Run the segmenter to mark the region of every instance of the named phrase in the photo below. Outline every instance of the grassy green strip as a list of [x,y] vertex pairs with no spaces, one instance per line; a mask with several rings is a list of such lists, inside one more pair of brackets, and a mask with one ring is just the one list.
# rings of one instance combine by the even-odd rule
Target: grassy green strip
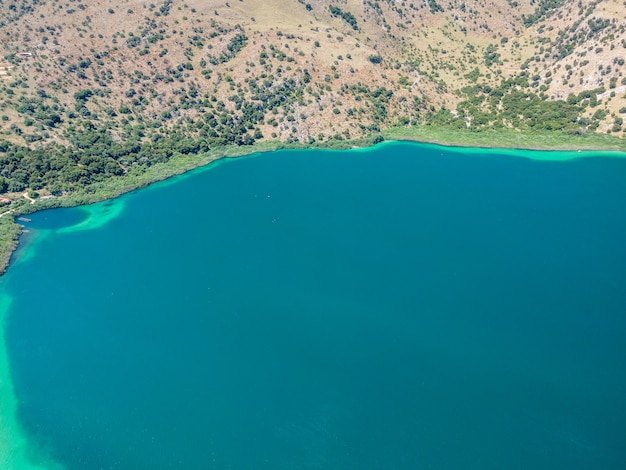
[[592,133],[576,135],[553,131],[540,133],[521,132],[511,129],[489,130],[477,131],[457,129],[445,127],[417,126],[419,127],[403,127],[391,128],[382,132],[386,140],[409,140],[447,145],[498,148],[535,149],[540,150],[609,150],[626,152],[626,140],[606,134]]

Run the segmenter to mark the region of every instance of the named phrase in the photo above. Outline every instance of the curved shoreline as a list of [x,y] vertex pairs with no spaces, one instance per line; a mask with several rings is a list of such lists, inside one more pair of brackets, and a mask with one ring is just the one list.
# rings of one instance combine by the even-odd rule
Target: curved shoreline
[[[215,150],[206,154],[174,159],[166,164],[156,165],[140,176],[130,175],[121,182],[104,182],[90,186],[94,193],[76,193],[66,197],[37,202],[26,205],[16,211],[14,217],[24,214],[54,208],[79,206],[104,201],[167,179],[222,161],[226,158],[245,156],[283,149],[314,149],[367,151],[373,148],[372,144],[362,148],[363,141],[340,141],[327,145],[309,146],[274,143],[248,147],[237,147]],[[43,467],[29,459],[31,451],[28,440],[21,430],[16,416],[17,400],[14,395],[4,341],[0,346],[0,422],[2,429],[0,436],[0,466],[8,468],[30,470],[54,468],[54,462],[42,462]],[[472,152],[515,156],[543,161],[565,161],[580,158],[597,157],[626,158],[624,150],[579,148],[569,149],[537,149],[506,147],[485,147],[455,143],[428,142],[405,136],[406,137],[383,141],[382,146],[400,145],[404,142],[414,142],[416,146],[438,146],[447,151],[464,152],[470,147]],[[0,272],[3,265],[7,266],[18,243],[16,236],[5,260],[0,258]],[[10,300],[3,295],[0,299],[0,323],[4,318],[4,314],[8,308]],[[17,232],[21,231],[18,224],[10,217],[3,217],[0,223],[17,226]],[[89,219],[82,224],[87,225],[102,216],[101,212],[96,210]]]
[[[460,327],[448,332],[449,320],[430,330],[448,340],[453,355],[467,358],[467,365],[478,364],[479,379],[492,355],[489,347],[480,347],[468,359],[463,340],[467,339],[467,327],[477,326],[471,310],[486,311],[484,332],[487,346],[508,346],[492,333],[522,332],[513,339],[522,355],[509,352],[521,364],[512,374],[523,384],[534,379],[540,385],[543,377],[531,367],[531,376],[516,373],[529,364],[523,352],[534,346],[538,326],[545,326],[546,314],[528,318],[526,306],[519,306],[512,300],[516,294],[527,298],[528,307],[539,305],[549,314],[555,305],[570,306],[561,312],[581,336],[566,336],[550,365],[555,372],[576,370],[577,358],[571,354],[581,344],[589,350],[604,351],[606,372],[596,372],[595,360],[583,363],[588,381],[579,386],[564,379],[568,386],[537,396],[524,390],[507,402],[512,417],[520,408],[520,401],[538,405],[532,411],[535,417],[555,400],[576,389],[572,405],[583,411],[578,416],[585,429],[576,437],[593,443],[604,455],[618,455],[613,431],[596,432],[604,410],[610,418],[610,408],[587,412],[583,406],[592,392],[584,388],[585,383],[612,383],[609,338],[620,344],[611,332],[617,329],[604,329],[620,310],[597,322],[596,337],[606,332],[607,343],[586,343],[586,305],[603,305],[606,312],[613,305],[611,292],[620,294],[612,279],[619,279],[620,267],[617,257],[623,224],[614,222],[623,201],[626,160],[582,158],[572,163],[545,163],[480,151],[451,154],[441,147],[417,146],[392,142],[377,147],[349,152],[323,151],[278,151],[270,155],[256,154],[236,160],[225,160],[100,204],[36,214],[28,225],[32,233],[24,235],[14,263],[5,278],[4,288],[13,297],[6,323],[6,350],[10,359],[13,387],[18,400],[18,423],[21,423],[32,449],[47,446],[69,463],[77,461],[79,445],[85,462],[104,452],[121,462],[127,455],[127,438],[122,434],[128,428],[133,436],[151,422],[169,429],[204,429],[206,436],[213,431],[202,425],[232,394],[216,395],[208,402],[197,393],[198,402],[219,404],[201,412],[199,420],[182,426],[179,410],[167,408],[188,384],[198,384],[193,362],[173,359],[169,365],[189,364],[189,379],[171,381],[172,387],[143,408],[137,408],[146,392],[132,386],[133,378],[149,386],[166,376],[157,363],[148,361],[160,354],[169,360],[163,346],[217,358],[217,367],[229,374],[233,367],[205,348],[212,338],[198,335],[198,349],[188,342],[191,339],[167,329],[173,325],[168,311],[176,316],[176,308],[196,309],[198,316],[180,318],[178,331],[184,333],[184,325],[198,331],[211,313],[218,323],[225,318],[216,301],[215,292],[224,292],[222,307],[233,310],[233,292],[228,287],[244,288],[242,309],[250,307],[248,318],[258,322],[260,329],[243,327],[258,344],[247,342],[241,334],[241,320],[232,316],[225,335],[225,352],[232,350],[228,332],[235,332],[238,344],[252,344],[251,352],[262,350],[268,339],[256,332],[276,331],[279,345],[282,338],[290,337],[289,331],[303,332],[303,341],[324,348],[328,339],[336,342],[338,355],[351,354],[334,373],[337,378],[348,368],[361,367],[364,373],[373,373],[362,353],[356,348],[347,350],[345,338],[329,333],[316,311],[328,312],[328,305],[333,302],[339,313],[349,312],[344,323],[349,339],[357,321],[358,337],[352,342],[367,351],[372,332],[389,323],[389,318],[377,314],[386,310],[398,310],[399,334],[387,334],[381,341],[392,341],[397,337],[414,343],[413,357],[422,358],[422,343],[438,346],[440,342],[423,333],[425,324],[433,317],[441,318],[440,308],[449,307],[450,316],[459,319]],[[337,431],[360,437],[359,429],[351,426],[349,414],[343,414],[341,404],[352,403],[353,391],[339,397],[326,395],[318,403],[319,389],[311,392],[311,398],[293,402],[288,409],[278,402],[280,421],[270,422],[274,429],[289,430],[300,405],[316,404],[314,415],[301,414],[305,426],[330,416]],[[251,299],[265,299],[266,284],[259,282],[259,273],[277,280],[277,306],[285,310],[263,309],[271,315],[273,311],[285,312],[269,327]],[[293,306],[320,296],[314,279],[329,268],[328,260],[346,268],[336,279],[329,279],[318,306],[295,316]],[[156,445],[149,437],[136,441],[141,452],[130,456],[142,462],[146,456],[167,457],[166,463],[193,453],[180,454],[173,447],[160,456],[158,442],[166,442],[166,433],[157,435]],[[119,380],[112,381],[93,367],[94,375],[81,378],[90,365],[133,357],[138,361],[120,369]],[[238,429],[249,429],[252,440],[259,429],[245,408],[242,424],[228,428],[235,440],[228,440],[223,425],[215,428],[220,443],[236,448]],[[120,217],[89,231],[85,214],[92,213],[94,222],[102,220],[98,208],[107,208],[112,215],[118,206],[126,206]],[[346,298],[353,293],[357,298],[365,282],[372,281],[371,315]],[[85,266],[99,275],[85,279],[83,268],[69,268],[74,274],[69,277],[67,260],[77,258],[71,255],[93,251],[95,258],[87,257]],[[487,370],[497,387],[511,388],[508,376],[501,378],[507,362],[497,361]],[[483,280],[497,280],[502,288],[497,301],[484,309],[474,309],[475,301],[490,300],[490,283]],[[306,276],[282,283],[281,277],[294,271],[283,265],[281,259],[294,261],[294,266],[310,272],[313,283]],[[271,403],[275,403],[271,381],[263,381],[268,375],[256,375],[253,369],[242,381],[257,380]],[[545,422],[567,427],[571,417],[566,407]],[[67,397],[76,385],[84,384],[82,399],[49,401],[51,396]],[[292,433],[296,461],[310,436]],[[271,361],[277,357],[272,349],[260,365],[275,364],[280,376],[286,363]],[[410,456],[415,448],[405,447],[400,433],[392,450]],[[561,441],[553,429],[550,446],[576,452],[576,443],[560,447]],[[541,336],[542,349],[554,351],[553,331]],[[458,302],[445,303],[445,292],[452,292],[452,283],[458,281]],[[387,349],[392,372],[398,351],[405,352],[393,342]],[[572,284],[587,288],[580,302],[570,296]],[[160,291],[173,305],[157,301],[158,306],[145,303]],[[76,384],[54,379],[73,369]],[[487,387],[467,374],[463,364],[460,376],[480,388]],[[374,400],[394,390],[381,380],[380,391],[375,392]],[[198,294],[197,301],[172,298],[172,293]],[[446,371],[438,356],[424,367]],[[310,374],[298,375],[303,390],[310,390]],[[92,409],[94,392],[109,409]],[[367,400],[349,410],[352,416],[367,410]],[[317,370],[328,376],[326,356],[322,356]],[[94,243],[105,243],[107,252],[101,255],[102,268],[97,261],[100,250]],[[62,386],[47,393],[39,384],[47,382]],[[129,263],[144,265],[138,274],[127,272]],[[135,371],[155,372],[154,379],[138,377]],[[406,385],[404,372],[387,377]],[[387,417],[404,412],[392,402]],[[243,269],[233,267],[229,253],[241,260]],[[310,326],[319,326],[321,343],[312,335]],[[146,337],[158,354],[151,354],[147,344],[135,340]],[[536,444],[537,426],[524,446]],[[186,265],[193,267],[194,260],[202,261],[193,268],[179,271],[184,265],[181,260],[192,260]],[[402,322],[410,317],[416,320],[409,332]],[[463,280],[479,274],[484,277],[469,285]],[[125,387],[129,395],[116,395],[119,399],[106,399]],[[388,288],[395,295],[390,302],[384,291],[375,287]],[[120,428],[120,432],[110,434],[117,424],[138,423]],[[66,228],[81,226],[81,232],[66,234]],[[116,345],[128,339],[128,354]],[[158,325],[165,325],[162,338],[153,330]],[[619,404],[619,394],[614,394],[606,403]],[[433,388],[427,397],[439,400],[440,394]],[[335,326],[335,316],[331,311],[326,323]],[[177,273],[186,272],[198,276],[182,279]],[[424,415],[420,408],[412,417],[420,421]],[[434,425],[441,422],[437,413],[431,415]],[[559,321],[547,325],[558,333]],[[40,419],[64,415],[63,421]],[[258,290],[245,296],[246,285]],[[103,308],[89,307],[94,298]],[[182,243],[188,251],[171,250]],[[599,397],[607,387],[594,387]],[[313,257],[312,249],[329,258]],[[84,321],[95,319],[87,332]],[[70,321],[70,310],[76,312],[76,322]],[[511,276],[503,276],[501,270],[510,268]],[[386,421],[401,432],[404,428],[394,426],[397,420]],[[76,288],[88,295],[76,298]],[[88,359],[87,351],[92,350],[95,362]],[[613,239],[615,244],[592,242]],[[108,314],[114,310],[122,323]],[[326,451],[326,440],[321,441],[320,450]],[[120,405],[127,417],[118,417]],[[293,349],[293,341],[285,342],[287,349]],[[392,262],[398,261],[398,269],[390,269]],[[431,294],[439,286],[443,295]],[[290,362],[298,374],[298,361]],[[399,277],[387,280],[385,272]],[[207,382],[210,393],[216,381]],[[163,306],[164,317],[154,307]],[[146,285],[146,294],[135,295]],[[405,405],[415,402],[409,394]],[[93,293],[82,287],[98,287]],[[421,386],[419,377],[415,380],[416,390]],[[507,320],[493,325],[494,318]],[[367,327],[361,321],[374,319]],[[84,426],[75,427],[76,417]],[[228,413],[224,414],[228,424],[232,423]],[[265,454],[266,446],[255,447]],[[497,437],[498,426],[490,428]],[[284,443],[282,431],[276,438]],[[457,255],[447,249],[457,247]],[[370,275],[362,269],[374,268]],[[224,276],[232,273],[234,282]],[[382,415],[374,410],[373,419]],[[29,398],[30,407],[21,400]],[[420,247],[415,253],[407,248]],[[608,253],[611,263],[604,264]],[[142,277],[142,272],[150,273],[150,277]],[[441,377],[427,376],[427,381]],[[148,357],[147,367],[141,361]]]
[[[109,180],[92,184],[82,191],[58,198],[43,201],[39,200],[11,209],[3,214],[12,216],[3,218],[2,222],[12,218],[13,229],[19,236],[11,240],[0,235],[0,277],[4,274],[18,245],[21,229],[14,219],[19,216],[48,209],[86,205],[117,197],[121,195],[208,165],[224,158],[233,158],[279,150],[300,149],[351,150],[357,149],[364,150],[372,148],[382,142],[386,145],[403,142],[444,147],[449,151],[459,151],[470,148],[482,152],[506,154],[543,161],[563,161],[589,157],[626,158],[626,141],[615,137],[599,134],[572,136],[554,132],[547,134],[525,134],[514,131],[471,132],[442,128],[419,127],[415,128],[393,128],[383,131],[380,136],[372,136],[356,140],[332,141],[311,145],[266,141],[246,147],[228,147],[212,150],[204,154],[183,156],[150,167],[141,175],[126,175],[117,180]],[[534,158],[533,152],[548,153],[552,158]],[[520,155],[528,151],[529,155]]]

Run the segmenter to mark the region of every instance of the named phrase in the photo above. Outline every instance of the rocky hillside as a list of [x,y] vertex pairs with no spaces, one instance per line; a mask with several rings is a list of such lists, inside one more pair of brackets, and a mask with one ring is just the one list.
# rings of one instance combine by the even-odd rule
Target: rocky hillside
[[437,125],[472,131],[503,128],[528,132],[558,130],[570,133],[607,132],[622,136],[626,104],[626,2],[611,0],[426,0],[416,1],[384,0],[170,0],[150,2],[139,0],[0,0],[0,193],[17,194],[27,190],[59,194],[167,160],[177,153],[196,153],[224,145],[248,145],[260,140],[311,143],[373,135],[390,126]]

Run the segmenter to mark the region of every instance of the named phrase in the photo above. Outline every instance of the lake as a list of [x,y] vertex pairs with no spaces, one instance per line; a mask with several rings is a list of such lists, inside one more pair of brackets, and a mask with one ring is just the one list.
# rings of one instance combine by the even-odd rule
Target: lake
[[626,460],[626,159],[589,154],[459,149],[408,143],[385,143],[371,149],[283,151],[224,161],[94,206],[34,213],[14,260],[0,284],[4,341],[0,362],[0,418],[4,423],[0,441],[0,461],[6,468],[125,469],[406,469],[425,468],[448,469],[624,469]]

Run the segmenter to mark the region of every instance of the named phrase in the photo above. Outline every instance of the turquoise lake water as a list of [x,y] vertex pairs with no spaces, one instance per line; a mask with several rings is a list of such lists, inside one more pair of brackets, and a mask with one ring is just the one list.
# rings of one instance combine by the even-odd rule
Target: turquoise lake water
[[547,153],[450,149],[418,144],[385,143],[372,149],[349,151],[284,151],[227,161],[95,206],[34,213],[16,259],[0,283],[4,308],[5,382],[0,381],[6,424],[14,402],[14,423],[0,432],[0,457],[15,468],[116,469],[626,469],[626,159],[598,157],[546,162]]

